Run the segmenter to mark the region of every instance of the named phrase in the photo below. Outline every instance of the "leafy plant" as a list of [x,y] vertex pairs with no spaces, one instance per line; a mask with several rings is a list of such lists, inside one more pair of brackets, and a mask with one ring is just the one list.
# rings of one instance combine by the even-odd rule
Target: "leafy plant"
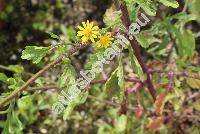
[[[60,31],[61,35],[51,32],[47,32],[50,37],[48,41],[55,44],[47,46],[26,46],[22,53],[21,58],[29,61],[41,68],[37,73],[31,74],[24,71],[23,67],[18,65],[0,66],[0,68],[11,71],[15,74],[10,78],[5,74],[0,72],[0,80],[7,85],[8,89],[1,94],[0,99],[0,107],[5,110],[0,113],[7,115],[5,122],[0,122],[4,134],[11,133],[23,133],[32,132],[28,127],[36,125],[42,133],[95,133],[102,134],[111,133],[115,134],[132,133],[180,133],[184,132],[189,133],[199,133],[199,113],[200,107],[198,98],[200,86],[200,59],[197,51],[197,39],[198,33],[190,28],[194,22],[199,22],[197,4],[197,0],[190,2],[186,0],[184,7],[177,8],[182,4],[175,0],[114,0],[115,7],[108,9],[103,19],[105,24],[102,28],[95,23],[88,20],[84,21],[75,28],[69,28],[62,23]],[[47,26],[38,21],[33,24],[34,29],[44,30]],[[141,25],[145,18],[140,16],[141,12],[148,15],[151,20],[146,25]],[[12,12],[12,7],[7,7],[3,18],[6,19],[6,15]],[[131,37],[130,32],[131,28],[135,28],[132,32],[137,29],[139,33]],[[66,7],[59,0],[56,6],[60,8]],[[45,18],[46,14],[43,14],[38,20]],[[178,11],[175,13],[167,10],[169,9]],[[59,111],[60,115],[55,115],[55,111]],[[162,7],[167,12],[161,12]],[[67,119],[67,125],[59,122],[65,122]],[[80,127],[80,132],[74,129]],[[53,113],[53,108],[57,108]],[[79,127],[84,124],[87,126]],[[85,123],[76,123],[81,121]]]

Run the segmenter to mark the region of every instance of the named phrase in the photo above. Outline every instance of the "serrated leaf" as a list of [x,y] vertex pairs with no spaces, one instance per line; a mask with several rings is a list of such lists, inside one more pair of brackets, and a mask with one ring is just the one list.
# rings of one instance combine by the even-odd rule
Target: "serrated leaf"
[[120,17],[119,12],[116,12],[112,6],[110,9],[107,9],[103,20],[107,27],[116,28],[118,27],[119,29],[120,24],[121,20],[120,22]]
[[164,5],[170,7],[176,8],[179,7],[179,3],[175,0],[159,0],[159,2],[160,2]]
[[50,49],[50,47],[44,47],[30,46],[26,46],[25,50],[22,51],[22,55],[21,57],[22,59],[33,60],[31,61],[35,64],[39,63],[42,59],[48,52]]
[[135,6],[133,3],[131,4],[130,4],[128,8],[130,9],[129,13],[130,11],[130,18],[132,22],[135,22],[137,18],[138,13],[140,8]]
[[154,3],[152,2],[154,1],[148,0],[136,0],[136,4],[137,2],[141,8],[149,15],[151,16],[155,16],[156,14],[156,7]]

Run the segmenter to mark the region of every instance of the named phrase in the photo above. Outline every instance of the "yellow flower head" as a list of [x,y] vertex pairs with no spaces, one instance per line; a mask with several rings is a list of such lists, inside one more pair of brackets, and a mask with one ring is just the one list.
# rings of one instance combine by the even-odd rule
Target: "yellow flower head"
[[112,41],[113,39],[110,33],[106,33],[106,34],[100,36],[99,41],[97,43],[97,47],[105,47],[106,48],[112,44]]
[[81,36],[82,43],[88,42],[90,39],[92,43],[96,42],[93,40],[98,37],[97,36],[99,33],[99,28],[98,26],[94,26],[93,23],[94,22],[89,22],[87,19],[87,22],[82,22],[82,25],[84,26],[78,26],[78,29],[81,31],[78,31],[77,36]]

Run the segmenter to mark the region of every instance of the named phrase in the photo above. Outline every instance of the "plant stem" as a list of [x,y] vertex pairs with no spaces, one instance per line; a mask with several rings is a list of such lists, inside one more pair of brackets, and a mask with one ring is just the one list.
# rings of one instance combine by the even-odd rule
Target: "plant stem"
[[27,90],[28,86],[30,85],[39,77],[45,72],[51,68],[52,68],[59,63],[63,61],[63,59],[68,57],[70,56],[79,50],[84,48],[90,45],[87,43],[83,44],[79,44],[75,47],[73,48],[67,53],[59,57],[55,60],[48,64],[42,69],[39,71],[34,75],[22,86],[18,89],[13,92],[8,96],[1,102],[0,103],[0,108],[4,106],[5,104],[19,95],[24,91]]
[[128,89],[128,93],[136,93],[141,87],[142,89],[143,84],[138,82],[137,82],[134,87],[129,90]]
[[[126,38],[130,41],[131,45],[131,46],[138,61],[144,72],[144,74],[145,72],[147,76],[147,80],[145,81],[147,85],[149,91],[154,100],[156,99],[156,92],[153,85],[150,77],[150,72],[149,74],[148,68],[143,60],[140,52],[140,48],[135,38],[134,37],[131,41],[128,37]],[[126,28],[128,31],[130,24],[131,26],[131,22],[129,16],[129,15],[126,4],[124,3],[126,2],[123,2],[120,7],[120,8],[122,12],[121,20],[123,24]]]
[[200,80],[200,75],[199,75],[196,73],[188,73],[188,71],[181,72],[177,71],[170,70],[166,71],[162,70],[158,70],[148,69],[150,70],[149,73],[154,74],[154,73],[161,74],[166,74],[170,75],[168,74],[172,72],[172,74],[173,72],[175,76],[184,77],[192,78],[195,79]]

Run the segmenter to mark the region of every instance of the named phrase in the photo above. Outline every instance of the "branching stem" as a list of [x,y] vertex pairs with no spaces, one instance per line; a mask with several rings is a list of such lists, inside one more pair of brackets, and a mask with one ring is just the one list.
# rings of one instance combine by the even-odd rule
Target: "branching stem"
[[28,86],[30,85],[39,77],[45,72],[51,68],[52,68],[59,63],[63,61],[63,59],[68,57],[70,56],[81,49],[82,49],[88,46],[90,44],[86,43],[84,44],[79,44],[75,47],[73,48],[67,53],[59,57],[55,60],[48,64],[42,69],[35,74],[22,86],[18,89],[13,92],[13,93],[8,96],[1,102],[0,103],[0,108],[4,106],[5,104],[19,95],[24,91],[27,90]]

